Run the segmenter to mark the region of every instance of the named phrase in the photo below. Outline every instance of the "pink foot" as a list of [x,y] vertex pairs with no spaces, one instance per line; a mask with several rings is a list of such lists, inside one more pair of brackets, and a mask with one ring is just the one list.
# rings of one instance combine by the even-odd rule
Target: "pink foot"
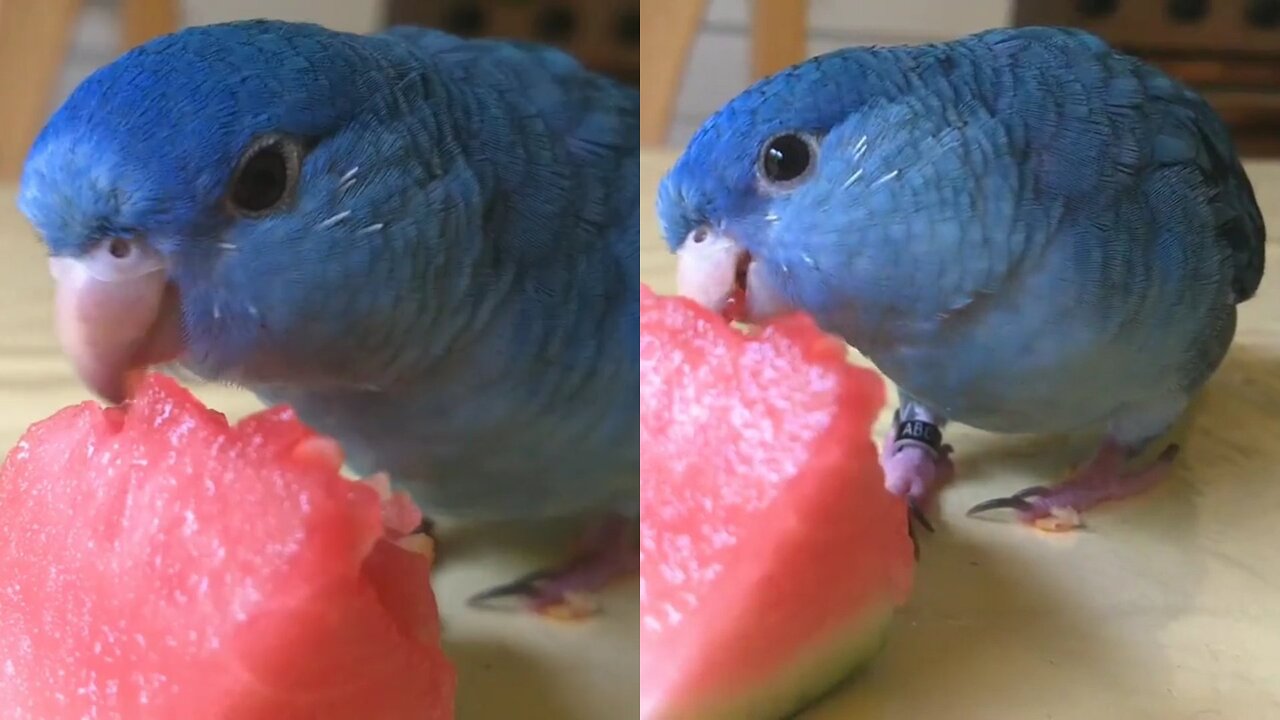
[[468,603],[474,607],[490,607],[491,601],[501,598],[518,598],[525,609],[559,619],[577,620],[596,614],[600,608],[593,596],[613,581],[637,571],[639,567],[639,553],[632,537],[632,522],[619,515],[610,515],[583,534],[579,549],[569,561],[560,567],[534,571],[511,582],[482,592],[472,597]]
[[[423,514],[406,491],[393,489],[390,476],[384,472],[377,472],[358,480],[376,491],[381,499],[381,510],[383,523],[394,540],[408,535],[423,534],[430,540],[437,560],[439,559],[438,540],[434,522]],[[331,437],[316,435],[300,441],[292,452],[294,458],[303,462],[313,463],[336,471],[340,470],[345,461],[345,455],[339,443]]]
[[951,454],[953,450],[950,445],[942,444],[937,451],[919,442],[899,440],[896,421],[884,443],[881,453],[881,463],[884,471],[886,488],[894,494],[907,499],[912,519],[931,533],[933,529],[924,512],[924,508],[931,504],[939,489],[953,479],[955,472]]
[[881,461],[885,474],[886,488],[896,495],[905,497],[919,504],[925,504],[935,496],[937,491],[954,477],[954,464],[950,457],[952,450],[951,445],[943,445],[937,454],[920,445],[906,445],[895,449],[895,439],[892,432],[881,453]]
[[1046,530],[1060,531],[1073,529],[1082,525],[1080,514],[1086,510],[1103,503],[1141,494],[1160,482],[1167,474],[1179,451],[1179,446],[1171,445],[1163,451],[1153,463],[1144,469],[1130,473],[1123,473],[1125,454],[1121,447],[1112,442],[1107,442],[1099,450],[1095,457],[1059,485],[1049,488],[1041,486],[1030,487],[1006,498],[999,498],[980,503],[969,510],[971,516],[994,509],[1007,508],[1015,510],[1021,521]]

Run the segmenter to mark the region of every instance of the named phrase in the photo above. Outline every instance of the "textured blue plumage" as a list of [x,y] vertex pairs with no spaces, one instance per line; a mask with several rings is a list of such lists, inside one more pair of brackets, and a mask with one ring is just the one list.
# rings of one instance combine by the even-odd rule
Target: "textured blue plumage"
[[[1048,432],[1108,422],[1119,439],[1137,443],[1162,430],[1219,363],[1234,334],[1236,304],[1254,295],[1263,272],[1265,229],[1250,186],[1223,123],[1202,99],[1158,70],[1114,51],[1085,31],[1050,28],[990,30],[949,43],[909,47],[851,48],[816,58],[757,83],[725,106],[700,129],[659,189],[659,215],[671,247],[678,250],[691,230],[706,225],[744,245],[790,302],[814,313],[822,324],[849,339],[901,387],[905,403],[921,404],[934,415],[1004,432]],[[809,133],[818,145],[812,174],[791,189],[767,188],[756,171],[765,142],[781,133]]]
[[[244,384],[269,401],[291,401],[306,421],[344,441],[353,466],[362,471],[389,470],[436,513],[463,517],[532,517],[604,509],[634,511],[638,489],[638,92],[587,71],[561,52],[525,44],[465,40],[427,29],[399,28],[368,37],[308,25],[255,21],[194,28],[151,42],[95,73],[75,91],[39,136],[30,154],[18,202],[55,255],[77,255],[107,236],[143,237],[165,255],[181,293],[190,368],[204,377]],[[253,220],[226,211],[226,188],[245,146],[267,131],[304,138],[308,147],[293,207]]]

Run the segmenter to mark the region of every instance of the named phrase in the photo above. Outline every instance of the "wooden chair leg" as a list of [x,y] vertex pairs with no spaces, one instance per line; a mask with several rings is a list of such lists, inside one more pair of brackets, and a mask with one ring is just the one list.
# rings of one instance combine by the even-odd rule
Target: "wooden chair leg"
[[30,145],[52,110],[51,105],[75,31],[81,5],[80,0],[0,0],[0,98],[4,99],[0,112],[0,179],[11,182],[18,179]]
[[707,0],[645,0],[641,4],[641,119],[640,138],[642,145],[651,146],[665,144],[674,116],[675,108],[689,56],[706,11]]
[[808,56],[807,43],[807,0],[754,0],[751,23],[751,63],[752,79],[757,80],[780,71],[803,60]]
[[180,28],[180,0],[120,0],[120,22],[122,50],[126,51],[157,37],[174,32]]

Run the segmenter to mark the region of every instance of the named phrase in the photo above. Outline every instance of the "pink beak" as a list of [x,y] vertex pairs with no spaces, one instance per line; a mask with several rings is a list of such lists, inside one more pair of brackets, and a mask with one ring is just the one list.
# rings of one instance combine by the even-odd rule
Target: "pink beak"
[[789,303],[768,276],[765,267],[754,260],[748,252],[728,237],[701,228],[691,233],[677,253],[677,292],[731,320],[761,322],[790,309]]
[[182,354],[181,321],[177,291],[171,284],[162,265],[139,267],[135,259],[131,272],[114,273],[115,268],[105,267],[100,256],[85,258],[54,257],[48,262],[56,284],[56,330],[60,342],[81,381],[94,393],[110,403],[125,401],[133,383],[149,365],[172,361]]

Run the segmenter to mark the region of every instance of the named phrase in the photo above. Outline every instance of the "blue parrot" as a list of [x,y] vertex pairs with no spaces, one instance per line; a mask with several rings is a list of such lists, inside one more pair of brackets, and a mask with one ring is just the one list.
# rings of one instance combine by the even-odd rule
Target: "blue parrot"
[[139,46],[88,77],[56,111],[33,143],[21,178],[18,205],[46,244],[56,285],[57,327],[64,349],[87,387],[110,402],[122,401],[140,369],[174,363],[200,378],[246,387],[268,403],[290,403],[306,423],[340,441],[352,468],[362,473],[386,471],[435,517],[464,521],[582,519],[591,542],[563,566],[541,571],[501,589],[543,610],[637,568],[639,228],[638,92],[595,74],[556,49],[513,41],[467,40],[429,29],[401,27],[366,36],[311,25],[258,20],[189,28]]
[[[955,472],[943,432],[950,420],[998,433],[1044,433],[1104,429],[1098,451],[1060,486],[1034,488],[975,507],[970,513],[1012,507],[1025,522],[1075,525],[1086,508],[1147,489],[1167,473],[1178,448],[1157,446],[1222,360],[1235,334],[1237,305],[1254,296],[1263,274],[1265,227],[1251,187],[1224,123],[1201,97],[1152,66],[1115,50],[1089,32],[1066,28],[1028,27],[988,30],[946,42],[923,45],[843,49],[816,57],[755,83],[706,120],[661,184],[657,206],[664,233],[678,259],[680,292],[720,311],[738,308],[749,321],[800,309],[863,353],[899,388],[899,409],[882,453],[888,487],[921,508]],[[1162,452],[1143,468],[1127,467],[1149,450]]]

